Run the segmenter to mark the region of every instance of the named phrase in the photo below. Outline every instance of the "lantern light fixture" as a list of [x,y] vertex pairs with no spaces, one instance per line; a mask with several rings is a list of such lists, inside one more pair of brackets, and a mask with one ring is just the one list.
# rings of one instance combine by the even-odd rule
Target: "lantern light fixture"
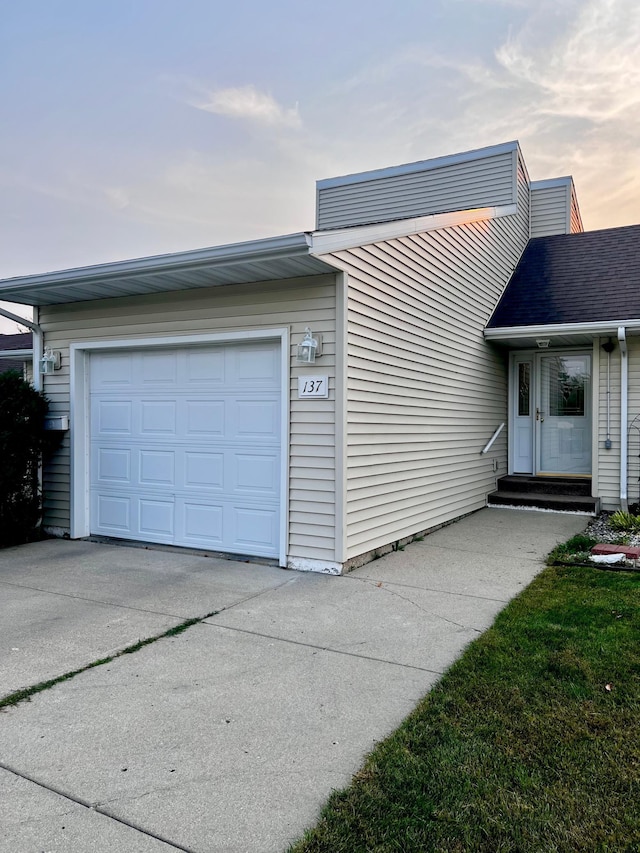
[[53,351],[51,348],[47,348],[44,353],[41,360],[41,370],[42,374],[52,374],[55,370],[59,370],[61,366],[61,353],[58,351]]
[[303,339],[297,348],[297,363],[311,365],[315,363],[316,359],[322,355],[322,340],[320,335],[314,335],[309,327],[305,327],[305,334]]

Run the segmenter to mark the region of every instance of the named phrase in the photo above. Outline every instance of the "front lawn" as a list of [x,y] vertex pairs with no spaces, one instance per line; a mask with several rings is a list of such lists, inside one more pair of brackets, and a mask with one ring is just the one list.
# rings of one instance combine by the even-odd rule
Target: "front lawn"
[[640,851],[640,572],[611,572],[583,566],[550,566],[500,614],[493,627],[473,643],[396,732],[374,749],[349,788],[333,794],[316,825],[289,853],[365,853],[449,851],[477,851],[519,853],[583,851]]

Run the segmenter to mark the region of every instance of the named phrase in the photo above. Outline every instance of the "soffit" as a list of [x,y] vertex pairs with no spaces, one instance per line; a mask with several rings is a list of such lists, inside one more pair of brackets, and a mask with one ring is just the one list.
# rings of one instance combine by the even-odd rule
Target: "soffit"
[[40,306],[191,289],[263,281],[268,281],[318,275],[337,271],[329,263],[309,254],[311,240],[309,235],[304,232],[286,236],[178,253],[78,268],[51,273],[0,280],[0,300],[22,304]]

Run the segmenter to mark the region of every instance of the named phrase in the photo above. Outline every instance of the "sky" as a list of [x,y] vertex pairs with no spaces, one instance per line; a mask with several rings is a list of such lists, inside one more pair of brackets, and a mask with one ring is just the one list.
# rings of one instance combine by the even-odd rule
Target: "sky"
[[[0,0],[0,279],[314,229],[315,221],[315,180],[416,161],[519,139],[532,181],[573,174],[585,230],[640,223],[640,3],[636,0],[235,0]],[[0,332],[16,332],[16,325],[0,318]]]

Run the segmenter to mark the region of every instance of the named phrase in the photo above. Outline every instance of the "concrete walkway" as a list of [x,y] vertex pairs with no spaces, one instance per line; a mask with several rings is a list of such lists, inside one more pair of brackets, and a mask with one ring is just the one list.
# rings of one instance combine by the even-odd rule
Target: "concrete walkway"
[[69,679],[0,714],[0,851],[11,853],[115,853],[157,853],[174,850],[227,853],[283,851],[315,818],[332,789],[345,786],[373,745],[394,729],[468,644],[491,624],[497,613],[541,569],[541,559],[554,545],[585,528],[585,517],[533,512],[484,510],[342,577],[298,574],[266,566],[213,559],[174,552],[56,540],[0,551],[0,695],[75,670],[144,638],[156,636],[192,617],[207,617],[176,636],[170,636]]

